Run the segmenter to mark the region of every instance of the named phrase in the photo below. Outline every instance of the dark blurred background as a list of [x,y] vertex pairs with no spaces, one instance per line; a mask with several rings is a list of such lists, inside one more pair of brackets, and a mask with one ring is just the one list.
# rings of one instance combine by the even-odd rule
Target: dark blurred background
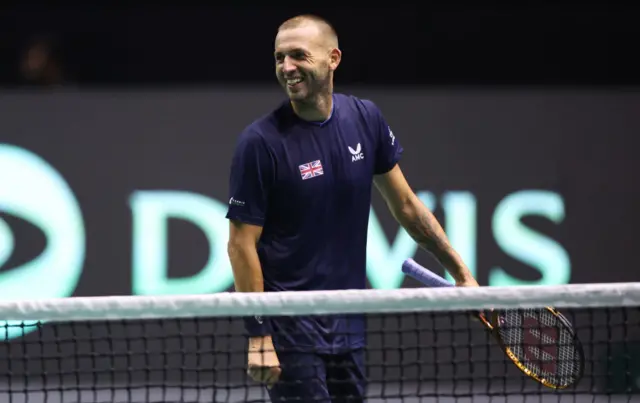
[[528,85],[541,84],[626,85],[639,83],[637,45],[640,35],[639,6],[633,2],[559,2],[542,1],[503,5],[492,2],[435,1],[410,3],[404,2],[365,3],[361,6],[322,6],[297,2],[268,2],[261,6],[233,2],[168,4],[145,2],[98,2],[82,3],[8,2],[0,8],[0,82],[4,86],[69,84],[74,86],[139,85],[200,85],[208,83],[239,85],[273,81],[272,48],[275,31],[280,22],[299,13],[312,12],[328,18],[337,28],[345,56],[337,77],[339,84],[440,85]]
[[[507,6],[489,2],[453,1],[365,3],[361,6],[322,6],[309,2],[206,2],[98,2],[4,2],[0,7],[0,300],[115,295],[204,294],[232,290],[233,279],[226,254],[228,169],[237,133],[254,119],[270,110],[284,98],[274,79],[273,40],[279,23],[302,12],[324,16],[337,28],[344,57],[336,76],[337,90],[372,99],[379,105],[405,151],[401,165],[413,188],[431,208],[482,285],[559,284],[639,281],[635,265],[640,196],[637,184],[637,135],[640,131],[640,63],[638,56],[640,7],[632,2],[520,2]],[[245,402],[244,348],[240,320],[195,320],[110,325],[0,326],[0,368],[7,378],[0,382],[0,400],[75,401],[100,394],[103,401],[131,401],[131,389],[143,401],[150,394],[181,402],[191,392],[197,401],[211,401],[207,394]],[[417,391],[402,389],[419,384],[446,402],[469,395],[452,374],[473,372],[474,392],[497,379],[497,395],[525,393],[516,367],[477,365],[504,355],[463,317],[460,333],[425,315],[399,320],[392,316],[371,322],[370,369],[394,367],[374,380],[372,395],[390,394],[406,402],[418,401]],[[573,402],[612,402],[616,391],[637,399],[640,389],[640,331],[637,307],[569,314],[584,344],[588,362],[579,395],[567,390]],[[401,230],[374,191],[367,257],[367,275],[372,289],[421,286],[400,272],[401,261],[410,256],[441,274],[443,270]],[[494,347],[471,351],[473,343]]]

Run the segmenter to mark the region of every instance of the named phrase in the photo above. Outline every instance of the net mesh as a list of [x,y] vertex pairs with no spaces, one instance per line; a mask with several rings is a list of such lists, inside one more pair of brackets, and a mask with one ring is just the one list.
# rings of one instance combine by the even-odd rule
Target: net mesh
[[[362,313],[367,317],[367,340],[364,363],[367,401],[424,402],[623,402],[640,401],[640,285],[632,284],[525,288],[414,290],[308,293],[274,293],[270,295],[218,294],[205,296],[78,298],[43,301],[0,302],[0,313],[5,320],[0,327],[4,340],[0,346],[0,402],[270,402],[267,390],[247,376],[247,341],[242,319],[248,315],[339,315]],[[470,320],[470,312],[480,309],[523,308],[516,314],[503,316],[505,340],[520,342],[524,339],[522,325],[528,308],[554,306],[568,319],[580,341],[585,359],[582,377],[578,383],[564,390],[554,390],[534,381],[515,366],[479,321]],[[576,365],[570,348],[559,353],[558,366]],[[540,347],[529,352],[540,360],[550,347]],[[559,335],[560,349],[568,341]]]

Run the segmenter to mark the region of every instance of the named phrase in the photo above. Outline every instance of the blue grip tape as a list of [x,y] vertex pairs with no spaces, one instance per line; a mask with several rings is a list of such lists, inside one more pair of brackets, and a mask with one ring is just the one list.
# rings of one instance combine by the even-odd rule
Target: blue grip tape
[[402,272],[429,287],[454,287],[455,285],[438,275],[425,268],[410,258],[404,261],[402,265]]

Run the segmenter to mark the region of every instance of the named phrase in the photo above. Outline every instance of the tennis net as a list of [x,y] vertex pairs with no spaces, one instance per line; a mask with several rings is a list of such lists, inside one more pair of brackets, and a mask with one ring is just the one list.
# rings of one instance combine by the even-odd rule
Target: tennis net
[[[223,293],[213,295],[69,298],[50,300],[0,301],[0,334],[5,339],[0,346],[0,402],[247,402],[270,401],[266,390],[246,375],[247,347],[243,318],[250,316],[364,315],[367,319],[366,388],[369,402],[530,402],[621,402],[640,401],[640,284],[611,284],[430,289],[370,290],[253,294]],[[567,388],[558,390],[543,386],[517,368],[479,321],[470,319],[473,312],[506,309],[527,309],[554,306],[569,320],[581,344],[584,362],[579,381]]]

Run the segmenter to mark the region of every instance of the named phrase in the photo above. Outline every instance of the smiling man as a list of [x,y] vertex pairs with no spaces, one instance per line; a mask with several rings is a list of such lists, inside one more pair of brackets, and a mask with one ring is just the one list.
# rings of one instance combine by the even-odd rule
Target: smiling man
[[[420,246],[431,252],[453,276],[458,286],[478,286],[459,256],[451,246],[441,227],[432,214],[410,189],[398,165],[403,149],[374,102],[333,92],[333,79],[342,57],[335,31],[327,21],[315,16],[303,15],[288,20],[279,27],[275,41],[275,73],[288,98],[273,111],[251,123],[239,136],[231,167],[228,218],[230,222],[228,253],[233,269],[236,292],[253,292],[356,289],[366,288],[366,243],[372,188],[374,183],[386,201],[391,213]],[[364,348],[366,344],[364,315],[336,316],[246,318],[245,323],[249,336],[248,372],[252,378],[268,385],[271,401],[364,401],[365,391]]]

